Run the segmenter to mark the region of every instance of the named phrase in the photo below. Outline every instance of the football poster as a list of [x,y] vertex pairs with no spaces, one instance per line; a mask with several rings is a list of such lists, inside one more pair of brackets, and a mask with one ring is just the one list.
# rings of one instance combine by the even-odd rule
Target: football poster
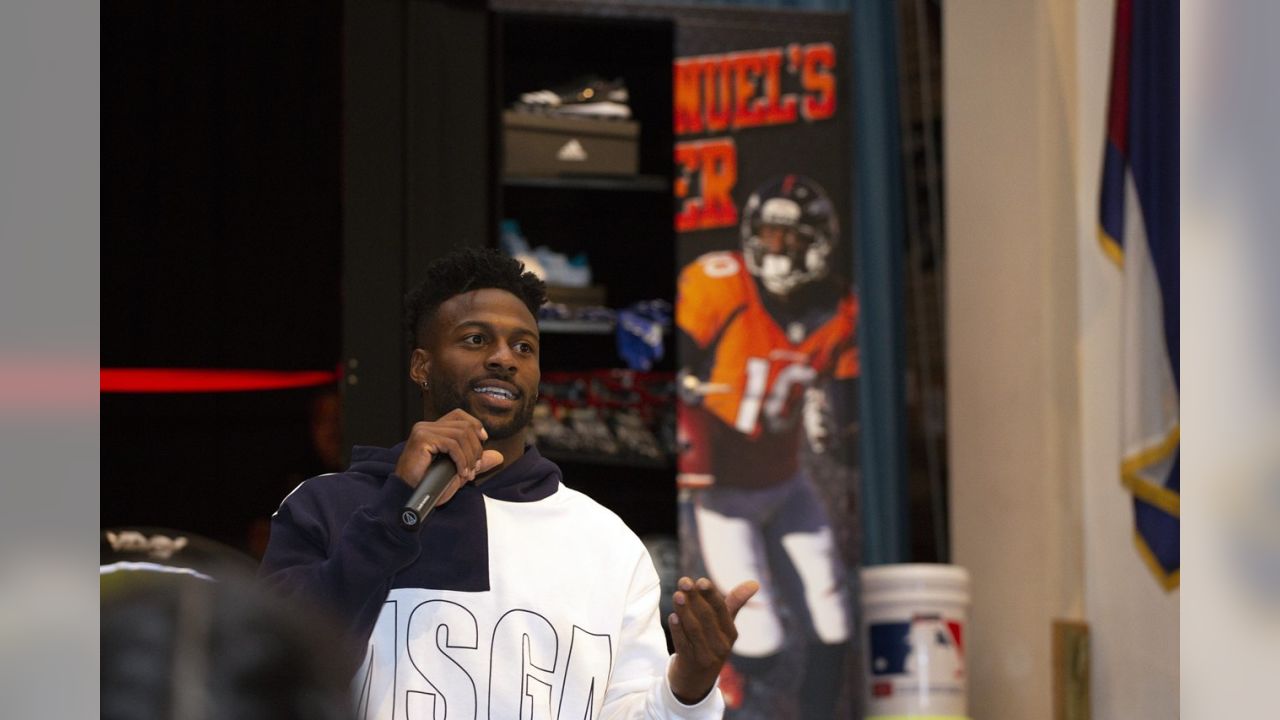
[[694,8],[674,10],[677,56],[673,66],[677,251],[678,423],[678,477],[682,573],[709,576],[725,593],[744,579],[758,579],[763,587],[737,617],[738,639],[720,682],[730,718],[853,718],[860,693],[853,577],[859,558],[857,446],[858,306],[853,282],[851,49],[847,14]]

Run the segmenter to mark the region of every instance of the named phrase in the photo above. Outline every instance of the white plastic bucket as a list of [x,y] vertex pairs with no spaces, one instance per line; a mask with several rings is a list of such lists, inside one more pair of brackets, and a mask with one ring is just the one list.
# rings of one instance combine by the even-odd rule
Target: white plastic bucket
[[970,601],[968,572],[962,567],[939,564],[896,564],[861,568],[862,627],[865,679],[865,716],[868,720],[898,718],[967,719],[967,672],[965,652],[967,614]]

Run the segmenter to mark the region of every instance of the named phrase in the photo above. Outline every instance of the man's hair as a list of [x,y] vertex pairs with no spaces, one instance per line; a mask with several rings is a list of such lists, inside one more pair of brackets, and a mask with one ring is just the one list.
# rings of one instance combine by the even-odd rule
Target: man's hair
[[546,287],[544,282],[531,272],[526,271],[523,263],[495,249],[465,248],[450,253],[435,260],[427,267],[424,279],[405,296],[404,307],[405,329],[411,346],[417,347],[420,335],[434,318],[439,306],[454,296],[481,289],[497,289],[506,290],[521,300],[536,318],[538,310],[546,300]]

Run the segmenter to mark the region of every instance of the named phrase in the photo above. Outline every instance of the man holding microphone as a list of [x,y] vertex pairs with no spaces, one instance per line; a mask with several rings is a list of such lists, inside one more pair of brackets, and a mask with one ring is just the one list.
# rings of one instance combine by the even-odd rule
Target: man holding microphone
[[[406,325],[414,341],[409,374],[422,393],[424,419],[394,448],[355,447],[348,471],[309,479],[287,497],[275,515],[261,574],[282,592],[320,602],[338,614],[355,640],[368,646],[353,683],[360,718],[719,718],[724,705],[715,681],[737,635],[732,619],[759,587],[749,580],[722,596],[707,579],[681,578],[668,622],[676,652],[669,657],[658,615],[660,583],[644,545],[616,515],[561,482],[561,470],[524,442],[540,380],[537,309],[545,300],[545,286],[518,262],[495,251],[463,250],[439,259],[427,269],[426,278],[406,299]],[[426,476],[433,489],[415,493]]]

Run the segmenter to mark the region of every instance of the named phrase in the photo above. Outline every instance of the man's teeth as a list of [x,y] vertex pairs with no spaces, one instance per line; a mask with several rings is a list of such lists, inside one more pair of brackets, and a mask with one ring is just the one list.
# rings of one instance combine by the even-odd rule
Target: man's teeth
[[515,398],[514,394],[509,391],[500,388],[486,387],[480,387],[475,390],[476,392],[506,399],[512,400]]

